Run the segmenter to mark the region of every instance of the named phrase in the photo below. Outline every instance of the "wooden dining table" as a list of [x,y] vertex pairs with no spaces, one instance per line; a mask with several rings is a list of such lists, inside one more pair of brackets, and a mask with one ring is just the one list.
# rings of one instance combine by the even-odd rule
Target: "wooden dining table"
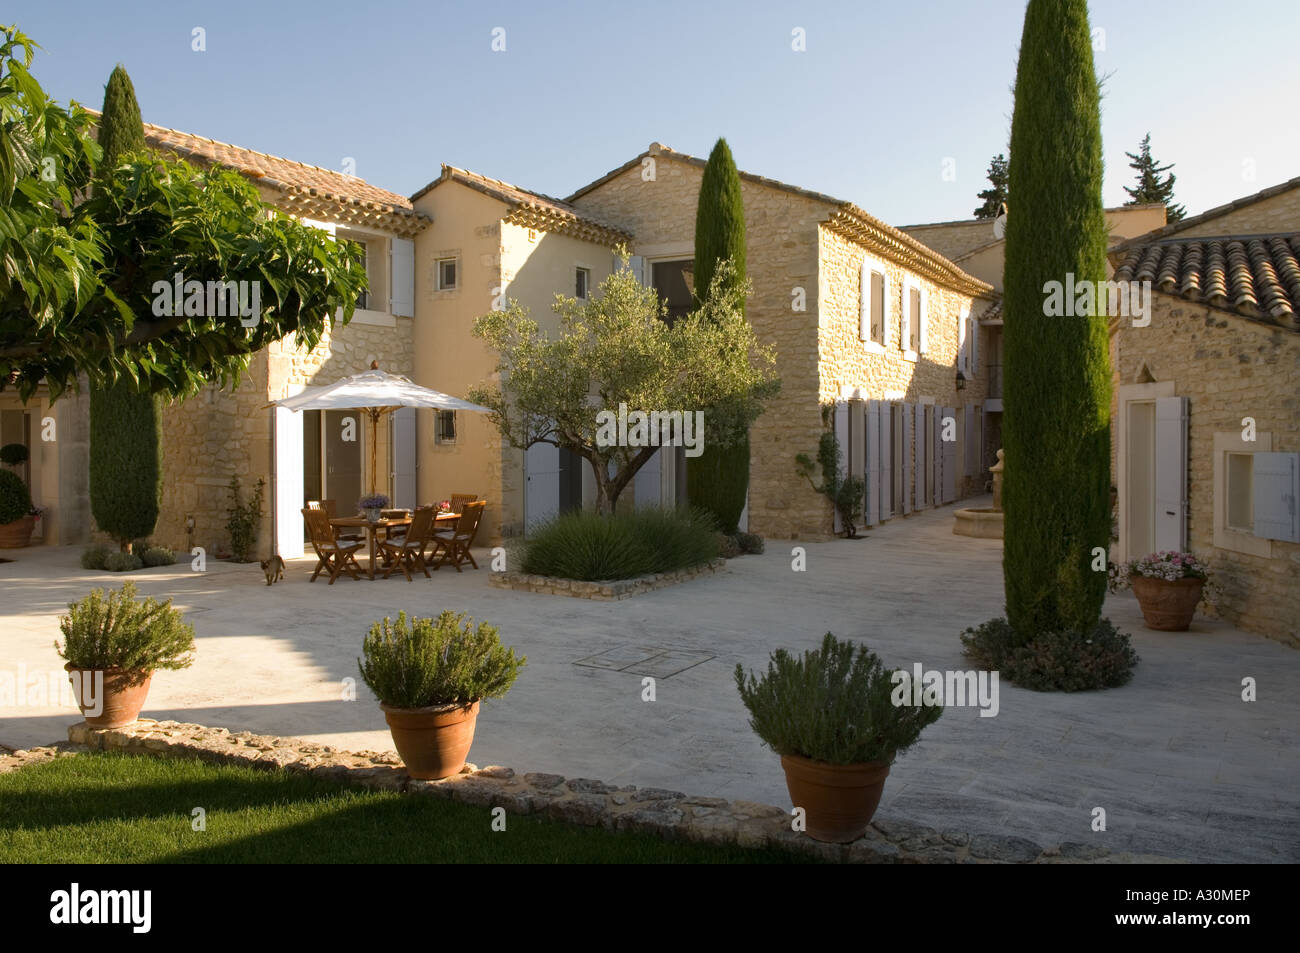
[[[359,516],[331,518],[330,525],[340,528],[361,528],[366,531],[369,555],[368,577],[374,580],[377,563],[377,537],[380,530],[384,530],[384,539],[389,538],[389,531],[396,527],[410,526],[412,519],[412,515],[382,517],[373,523],[365,517]],[[438,513],[435,518],[435,525],[458,520],[461,514],[456,513]]]

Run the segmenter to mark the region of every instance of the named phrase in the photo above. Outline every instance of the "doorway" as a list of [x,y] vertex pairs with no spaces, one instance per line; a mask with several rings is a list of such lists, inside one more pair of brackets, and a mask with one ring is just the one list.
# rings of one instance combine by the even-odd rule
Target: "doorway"
[[364,423],[361,412],[349,410],[303,410],[303,471],[304,505],[307,500],[335,499],[339,515],[348,515],[355,511],[362,494],[362,438]]
[[1154,401],[1129,401],[1126,405],[1126,492],[1124,499],[1128,548],[1129,552],[1143,554],[1155,551],[1155,495],[1156,409]]

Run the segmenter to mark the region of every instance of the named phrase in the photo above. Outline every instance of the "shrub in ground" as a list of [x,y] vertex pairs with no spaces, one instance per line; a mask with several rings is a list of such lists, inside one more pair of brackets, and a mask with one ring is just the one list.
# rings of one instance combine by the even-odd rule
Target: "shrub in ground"
[[156,546],[150,546],[142,551],[141,556],[144,566],[151,567],[170,565],[175,563],[174,552],[167,548]]
[[102,568],[112,572],[134,571],[143,568],[144,563],[140,555],[118,551],[107,554]]
[[1042,633],[1027,643],[1017,639],[1015,632],[1004,618],[996,618],[977,627],[966,629],[961,638],[966,655],[982,668],[997,671],[1013,684],[1036,691],[1088,691],[1120,686],[1128,682],[1139,657],[1131,646],[1129,636],[1117,630],[1108,619],[1103,619],[1085,633],[1067,631]]
[[718,556],[716,528],[711,518],[700,511],[665,508],[647,508],[605,516],[592,511],[574,511],[560,515],[546,523],[532,528],[521,546],[520,567],[526,573],[587,581],[614,580],[686,568],[710,561]]
[[736,542],[740,547],[741,551],[747,554],[762,554],[765,548],[765,544],[763,538],[757,534],[746,532],[740,532],[735,535]]
[[113,552],[106,544],[95,544],[86,548],[81,555],[80,564],[84,570],[104,570],[107,557]]

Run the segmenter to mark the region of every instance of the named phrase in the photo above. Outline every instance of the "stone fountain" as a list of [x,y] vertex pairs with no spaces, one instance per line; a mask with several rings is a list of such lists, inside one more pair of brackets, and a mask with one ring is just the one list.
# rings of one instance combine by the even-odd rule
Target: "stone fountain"
[[953,529],[953,534],[982,538],[1003,538],[1004,516],[1001,505],[1002,480],[1004,465],[1004,451],[1000,448],[997,452],[997,462],[988,469],[993,474],[993,506],[989,508],[969,508],[959,509],[954,512],[955,522]]

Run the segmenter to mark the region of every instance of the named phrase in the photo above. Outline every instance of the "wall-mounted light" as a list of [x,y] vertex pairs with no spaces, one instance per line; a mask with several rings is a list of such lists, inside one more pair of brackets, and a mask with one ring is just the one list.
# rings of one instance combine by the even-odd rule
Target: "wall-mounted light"
[[958,370],[956,376],[956,389],[960,391],[965,389],[967,380],[964,374],[961,370]]

